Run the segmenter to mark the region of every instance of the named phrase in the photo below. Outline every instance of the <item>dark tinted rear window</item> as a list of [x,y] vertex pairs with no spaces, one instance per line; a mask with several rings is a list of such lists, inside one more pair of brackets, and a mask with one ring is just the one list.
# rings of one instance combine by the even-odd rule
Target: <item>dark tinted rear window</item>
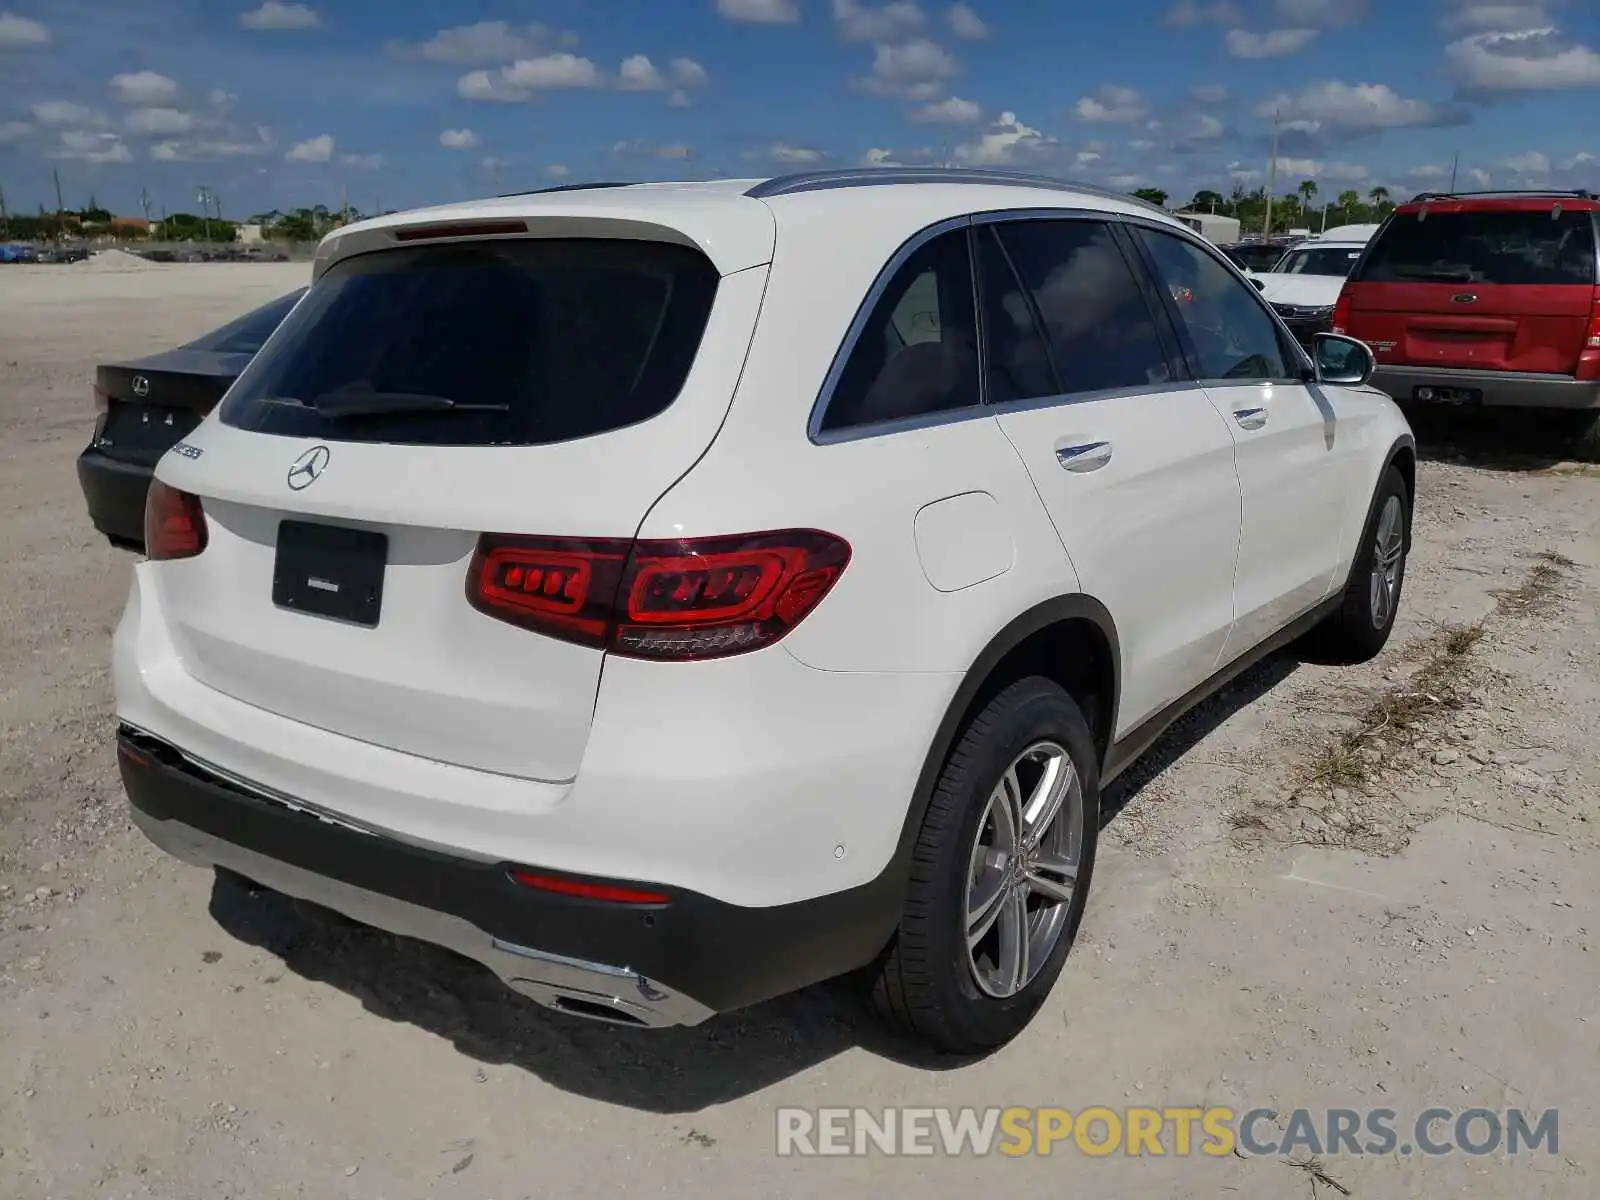
[[306,289],[302,288],[244,315],[189,344],[187,348],[225,354],[255,354],[292,309]]
[[[220,410],[223,423],[260,432],[334,440],[447,445],[531,445],[589,436],[649,419],[673,403],[693,363],[715,295],[718,274],[704,255],[687,247],[643,241],[530,239],[390,250],[350,258],[331,267],[283,325],[283,335],[244,372]],[[410,411],[325,416],[316,408],[318,398],[341,397],[341,407],[363,393],[374,393],[372,408],[384,408],[387,398]]]
[[1547,210],[1528,212],[1491,211],[1450,213],[1434,211],[1397,215],[1381,233],[1358,277],[1363,282],[1424,282],[1543,285],[1596,283],[1595,235],[1591,213],[1566,211],[1554,216]]

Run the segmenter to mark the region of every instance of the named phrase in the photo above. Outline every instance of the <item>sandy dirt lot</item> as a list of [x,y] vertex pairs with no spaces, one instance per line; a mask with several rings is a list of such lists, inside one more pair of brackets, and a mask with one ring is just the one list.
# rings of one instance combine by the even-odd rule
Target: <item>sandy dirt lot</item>
[[[600,1196],[971,1195],[975,1189],[1073,1196],[1593,1196],[1600,1187],[1600,763],[1600,477],[1501,452],[1501,432],[1481,431],[1457,452],[1434,443],[1420,473],[1416,540],[1400,627],[1379,661],[1341,672],[1276,657],[1184,722],[1112,797],[1084,936],[1040,1019],[1012,1047],[976,1064],[929,1061],[886,1039],[845,988],[823,987],[687,1031],[645,1034],[579,1023],[526,1005],[476,968],[427,948],[214,888],[211,876],[164,858],[129,828],[115,776],[107,655],[130,564],[88,526],[72,465],[90,429],[93,364],[183,341],[301,282],[304,266],[191,266],[138,271],[0,269],[0,1196],[18,1200]],[[1559,1149],[1520,1156],[1326,1155],[1323,1180],[1280,1157],[1088,1157],[1067,1145],[1048,1158],[778,1158],[773,1113],[781,1105],[1176,1106],[1393,1108],[1402,1127],[1425,1108],[1559,1109]]]

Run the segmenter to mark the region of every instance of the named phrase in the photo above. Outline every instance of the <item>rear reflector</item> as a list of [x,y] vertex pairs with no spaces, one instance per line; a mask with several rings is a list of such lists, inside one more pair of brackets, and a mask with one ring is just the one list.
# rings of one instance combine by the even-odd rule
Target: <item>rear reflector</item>
[[207,542],[207,526],[199,498],[195,495],[172,488],[157,479],[152,479],[147,492],[144,527],[146,555],[154,562],[194,557],[205,549]]
[[1331,332],[1348,336],[1350,313],[1352,307],[1348,285],[1342,287],[1334,308],[1331,320]]
[[392,234],[395,240],[401,242],[410,242],[450,238],[485,237],[501,235],[519,235],[527,233],[527,225],[521,220],[487,220],[476,222],[450,222],[408,227],[397,230]]
[[520,885],[537,890],[585,899],[622,904],[655,905],[667,903],[670,897],[664,893],[615,885],[576,880],[530,872],[512,871],[512,879]]
[[563,539],[486,535],[481,539],[468,577],[468,601],[484,614],[551,636],[638,658],[676,660],[717,658],[775,643],[820,603],[849,562],[850,548],[840,537],[812,530],[790,530],[734,536],[677,540]]

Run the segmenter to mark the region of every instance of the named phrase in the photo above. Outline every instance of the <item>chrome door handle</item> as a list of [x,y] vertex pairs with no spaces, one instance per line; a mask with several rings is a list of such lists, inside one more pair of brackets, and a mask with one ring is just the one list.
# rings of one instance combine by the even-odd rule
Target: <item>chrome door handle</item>
[[1260,407],[1233,410],[1233,415],[1238,425],[1242,428],[1248,430],[1260,429],[1267,423],[1268,415],[1267,409]]
[[1056,453],[1059,465],[1067,470],[1075,472],[1086,472],[1096,470],[1108,464],[1112,457],[1112,445],[1108,442],[1093,442],[1082,444],[1058,447]]

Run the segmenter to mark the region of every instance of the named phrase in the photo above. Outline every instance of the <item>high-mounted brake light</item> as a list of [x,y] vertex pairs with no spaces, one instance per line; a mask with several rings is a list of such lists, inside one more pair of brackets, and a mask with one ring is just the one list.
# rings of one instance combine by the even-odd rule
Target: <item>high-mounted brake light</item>
[[527,225],[521,220],[486,220],[475,222],[447,222],[401,228],[393,232],[394,240],[401,242],[410,242],[450,238],[483,237],[502,235],[518,235],[527,233]]
[[814,530],[785,531],[683,540],[559,539],[485,535],[480,541],[468,578],[468,601],[484,614],[552,636],[635,658],[678,660],[716,658],[755,649],[778,641],[821,602],[849,561],[850,547],[840,537]]
[[207,525],[199,497],[170,487],[158,479],[152,479],[147,492],[144,527],[146,555],[153,561],[166,561],[196,556],[206,548],[208,538]]

